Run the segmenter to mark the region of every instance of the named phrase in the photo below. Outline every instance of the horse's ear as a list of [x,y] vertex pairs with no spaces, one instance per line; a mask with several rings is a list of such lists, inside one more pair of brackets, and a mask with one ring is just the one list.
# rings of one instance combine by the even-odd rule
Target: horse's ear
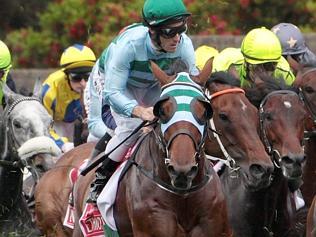
[[173,76],[168,76],[164,71],[160,69],[158,65],[152,61],[150,61],[153,74],[154,74],[154,77],[158,79],[161,85],[162,86],[167,84],[173,81],[175,77]]
[[39,76],[35,81],[34,85],[33,90],[32,96],[35,97],[39,98],[40,96],[41,91],[42,87],[41,79]]
[[213,57],[209,59],[208,59],[199,75],[196,77],[194,77],[194,80],[199,84],[203,86],[204,86],[206,82],[210,76],[212,72],[212,66],[214,57]]
[[22,95],[17,94],[14,92],[4,83],[3,86],[3,92],[5,99],[5,101],[7,105],[11,105],[14,101],[22,97],[20,96]]

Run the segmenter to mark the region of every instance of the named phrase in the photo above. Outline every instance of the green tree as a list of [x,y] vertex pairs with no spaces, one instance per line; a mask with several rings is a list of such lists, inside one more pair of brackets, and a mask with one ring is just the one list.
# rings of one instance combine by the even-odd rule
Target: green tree
[[[141,21],[141,10],[144,0],[49,0],[30,0],[26,2],[49,2],[45,10],[38,14],[36,10],[32,19],[39,19],[35,22],[29,20],[28,27],[13,31],[7,34],[5,40],[12,51],[15,67],[56,67],[63,49],[74,43],[82,43],[91,47],[98,57],[108,44],[123,27],[129,24]],[[316,3],[312,0],[287,0],[281,1],[265,0],[183,0],[192,14],[190,21],[189,34],[211,35],[216,34],[244,34],[254,27],[263,26],[269,28],[280,22],[292,22],[307,31],[315,28],[316,12]],[[35,10],[43,8],[45,4],[40,6],[32,6]],[[24,0],[11,0],[16,3]],[[10,1],[5,1],[8,5]]]

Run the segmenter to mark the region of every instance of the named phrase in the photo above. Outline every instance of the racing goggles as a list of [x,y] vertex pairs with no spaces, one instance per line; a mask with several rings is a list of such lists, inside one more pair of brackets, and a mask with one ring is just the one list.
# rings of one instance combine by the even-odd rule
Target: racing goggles
[[82,80],[87,81],[88,81],[89,75],[90,77],[90,72],[85,72],[87,73],[70,73],[68,74],[69,78],[72,82],[81,82]]
[[169,39],[174,37],[178,34],[181,35],[181,34],[186,32],[187,30],[187,25],[186,23],[176,27],[168,27],[158,28],[157,31],[160,36],[166,39]]
[[277,63],[275,62],[266,62],[268,63],[256,64],[248,64],[248,66],[249,70],[254,71],[260,72],[264,71],[269,72],[274,72],[276,69]]

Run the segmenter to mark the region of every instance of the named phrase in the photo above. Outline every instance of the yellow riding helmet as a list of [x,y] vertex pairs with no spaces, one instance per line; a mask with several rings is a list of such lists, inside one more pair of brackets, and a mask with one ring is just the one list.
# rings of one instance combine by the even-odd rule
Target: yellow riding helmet
[[282,51],[281,45],[279,40],[275,34],[271,31],[263,27],[261,28],[257,28],[250,31],[243,39],[241,47],[241,51],[244,57],[245,57],[245,61],[251,64],[260,64],[270,62],[278,62],[281,57]]
[[7,46],[4,42],[0,40],[0,70],[7,69],[11,66],[11,55],[9,50]]
[[70,69],[81,67],[91,67],[95,64],[96,58],[95,54],[94,53],[89,47],[83,45],[77,44],[75,44],[65,49],[60,59],[60,66],[67,70]]
[[202,70],[205,64],[209,59],[214,57],[218,54],[218,50],[212,47],[204,45],[203,45],[199,47],[195,50],[196,65],[200,71],[201,70]]

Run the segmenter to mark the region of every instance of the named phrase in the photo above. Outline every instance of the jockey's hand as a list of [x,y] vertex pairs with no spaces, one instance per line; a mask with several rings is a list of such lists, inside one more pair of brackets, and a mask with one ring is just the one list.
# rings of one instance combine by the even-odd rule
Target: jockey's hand
[[155,119],[155,115],[153,113],[153,107],[150,107],[146,108],[141,106],[135,106],[132,112],[133,117],[136,117],[141,119],[145,121],[153,121]]

